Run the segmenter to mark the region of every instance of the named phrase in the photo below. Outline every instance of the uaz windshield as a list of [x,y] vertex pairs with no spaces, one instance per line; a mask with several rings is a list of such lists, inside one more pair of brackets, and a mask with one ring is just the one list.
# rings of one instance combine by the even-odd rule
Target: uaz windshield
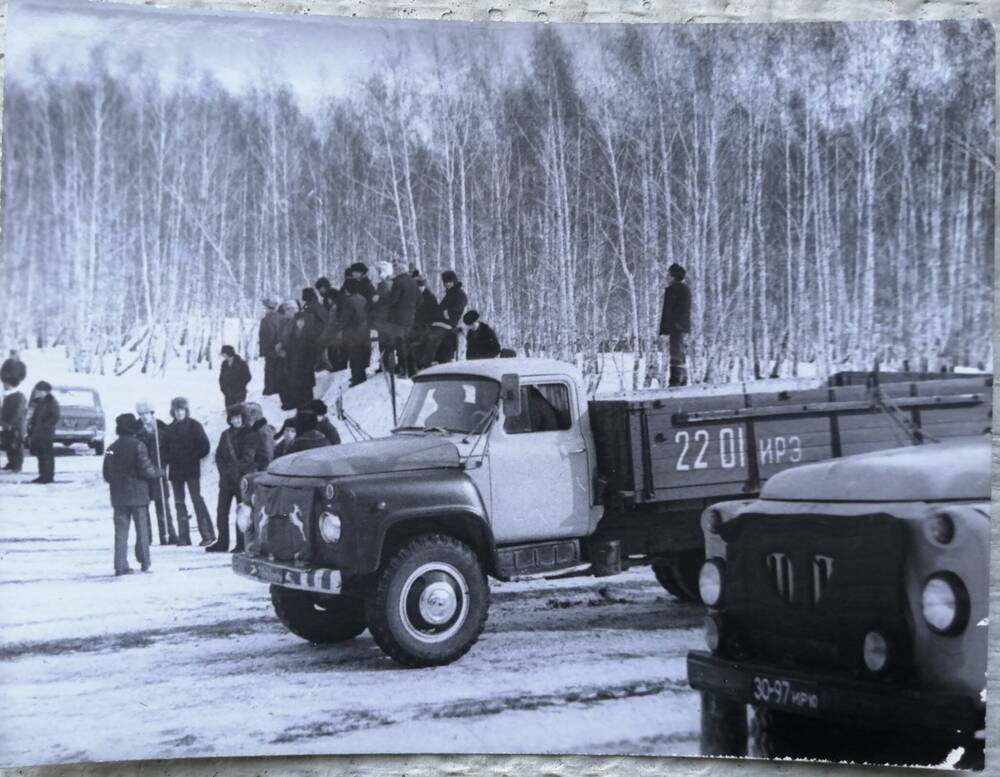
[[428,380],[419,380],[415,382],[399,420],[398,431],[437,429],[464,434],[480,433],[497,404],[500,386],[496,381],[480,378],[453,377]]

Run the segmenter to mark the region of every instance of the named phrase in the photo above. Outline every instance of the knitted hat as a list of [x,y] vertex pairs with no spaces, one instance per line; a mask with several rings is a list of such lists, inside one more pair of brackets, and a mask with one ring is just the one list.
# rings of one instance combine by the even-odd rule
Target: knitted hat
[[229,345],[223,345],[221,349],[221,354],[224,356],[229,356],[236,357],[236,352],[233,346]]
[[678,280],[684,280],[686,274],[686,270],[676,262],[673,262],[668,269],[668,274]]
[[458,279],[457,275],[453,270],[448,270],[441,273],[441,278],[443,283],[457,283]]
[[140,424],[137,418],[131,413],[125,413],[116,416],[116,434],[121,435],[135,435]]
[[313,413],[318,416],[325,416],[328,412],[328,406],[320,399],[312,399],[305,404],[302,408],[304,410]]

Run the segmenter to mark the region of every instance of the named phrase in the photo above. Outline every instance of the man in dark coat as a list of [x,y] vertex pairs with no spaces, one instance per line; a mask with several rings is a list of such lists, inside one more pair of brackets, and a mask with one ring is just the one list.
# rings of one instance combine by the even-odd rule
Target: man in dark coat
[[414,325],[417,307],[420,301],[420,291],[413,276],[404,262],[398,260],[394,266],[395,275],[389,295],[388,304],[388,330],[390,337],[390,346],[394,354],[397,374],[409,375],[409,341]]
[[319,295],[321,303],[329,314],[335,309],[338,302],[340,294],[339,290],[333,288],[329,280],[325,277],[321,277],[315,282],[314,287]]
[[659,332],[661,336],[667,336],[670,368],[669,375],[669,386],[682,386],[688,383],[686,367],[686,337],[690,332],[691,291],[685,280],[686,270],[677,263],[672,263],[668,269],[669,283],[664,293]]
[[324,369],[329,366],[325,351],[322,345],[322,336],[326,328],[330,314],[320,301],[315,290],[311,288],[305,288],[302,293],[302,299],[303,305],[301,313],[304,315],[306,323],[306,332],[311,342],[315,358],[314,370]]
[[263,394],[268,396],[279,393],[281,377],[281,358],[278,348],[280,342],[282,330],[282,315],[278,311],[276,302],[271,299],[263,299],[263,305],[267,311],[261,321],[259,329],[259,351],[265,362],[264,371],[264,387]]
[[294,439],[288,448],[288,453],[295,453],[331,445],[330,441],[318,430],[318,420],[315,414],[307,411],[303,411],[297,414],[295,421],[296,433]]
[[223,345],[221,351],[223,359],[220,369],[219,380],[220,388],[224,396],[225,404],[227,408],[245,401],[247,394],[247,387],[251,380],[251,374],[247,364],[236,352],[232,345]]
[[47,381],[40,381],[34,387],[29,408],[29,419],[27,423],[27,435],[30,453],[37,458],[39,475],[32,483],[46,484],[54,482],[55,462],[53,447],[55,430],[61,415],[59,403],[51,393],[52,387]]
[[274,439],[275,443],[273,460],[288,454],[290,451],[290,447],[294,441],[296,433],[295,421],[295,417],[286,418],[281,427],[275,435]]
[[23,394],[8,382],[3,382],[4,395],[0,412],[0,445],[7,456],[7,461],[2,470],[20,473],[23,465],[23,448],[26,431],[27,415],[27,401]]
[[426,340],[431,327],[438,317],[438,302],[432,291],[427,287],[425,279],[417,271],[413,271],[414,277],[420,296],[415,315],[414,324],[409,343],[410,374],[414,374],[426,366],[423,362]]
[[307,329],[307,315],[302,311],[295,315],[293,328],[284,341],[286,368],[285,378],[288,384],[286,397],[288,408],[285,401],[282,402],[283,409],[299,408],[313,397],[313,388],[315,384],[315,373],[314,369],[315,357],[314,341]]
[[[215,459],[219,474],[219,486],[216,523],[218,541],[205,549],[209,552],[229,552],[229,516],[232,503],[240,500],[240,482],[243,476],[256,471],[258,436],[250,427],[244,407],[238,404],[226,410],[229,427],[222,434],[216,449]],[[241,552],[245,546],[243,532],[236,526],[236,544],[232,552]]]
[[339,312],[339,322],[342,344],[346,353],[351,374],[350,384],[351,388],[366,381],[366,371],[370,363],[371,355],[371,331],[367,309],[367,302],[362,293],[360,282],[352,279],[345,287],[346,295],[341,304]]
[[341,440],[338,432],[328,417],[328,408],[325,402],[320,399],[313,399],[304,406],[304,411],[313,413],[317,419],[317,430],[328,440],[331,445],[339,445]]
[[488,359],[500,357],[501,347],[494,330],[480,319],[478,312],[474,310],[469,310],[464,315],[462,320],[467,328],[466,337],[467,345],[466,358],[470,360],[475,359]]
[[[369,304],[371,303],[376,293],[376,290],[368,275],[369,271],[367,265],[362,262],[356,262],[348,268],[348,278],[354,281],[358,290]],[[342,292],[347,290],[343,287]]]
[[279,342],[274,347],[279,356],[279,379],[278,392],[283,410],[290,410],[295,408],[292,393],[288,379],[288,362],[287,343],[295,327],[295,315],[299,308],[293,300],[280,304],[278,310],[280,317]]
[[128,566],[127,551],[130,524],[134,523],[136,534],[135,555],[144,573],[150,568],[148,507],[150,500],[148,483],[157,479],[161,473],[151,462],[145,446],[135,436],[138,431],[139,423],[133,414],[120,414],[116,420],[117,440],[108,447],[103,462],[103,476],[110,488],[110,496],[114,514],[115,541],[114,546],[114,568],[116,576],[132,574],[133,570]]
[[265,471],[274,457],[275,441],[275,429],[268,422],[263,413],[263,409],[258,403],[245,403],[247,419],[251,429],[257,436],[257,443],[255,465],[255,471]]
[[11,349],[8,357],[0,367],[0,380],[5,384],[9,384],[12,388],[16,388],[26,377],[26,366],[20,359],[17,349]]
[[171,400],[171,415],[173,420],[166,430],[167,443],[165,451],[168,468],[168,479],[170,483],[177,513],[178,535],[177,544],[181,546],[191,545],[189,521],[190,517],[185,504],[185,486],[191,498],[201,540],[200,545],[206,547],[215,543],[216,536],[209,512],[200,491],[201,460],[210,453],[210,443],[202,425],[190,417],[188,401],[181,396]]
[[426,339],[422,361],[425,367],[435,363],[447,363],[454,359],[457,348],[457,330],[468,303],[468,299],[461,282],[453,271],[449,270],[442,273],[441,278],[446,290],[439,304],[437,317]]
[[159,545],[177,544],[177,534],[173,524],[173,519],[167,495],[167,481],[166,477],[167,457],[166,453],[167,427],[163,421],[156,419],[154,411],[150,403],[141,400],[136,406],[136,411],[141,423],[136,438],[146,446],[148,455],[154,466],[162,473],[160,477],[149,483],[150,497],[154,504],[158,525]]

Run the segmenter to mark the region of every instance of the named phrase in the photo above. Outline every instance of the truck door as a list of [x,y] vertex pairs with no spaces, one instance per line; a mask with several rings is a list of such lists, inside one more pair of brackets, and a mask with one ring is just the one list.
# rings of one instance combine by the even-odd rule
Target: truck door
[[579,423],[574,386],[567,382],[552,380],[521,384],[521,415],[501,418],[490,440],[490,467],[493,529],[496,540],[502,543],[585,536],[589,526],[591,478],[587,447]]

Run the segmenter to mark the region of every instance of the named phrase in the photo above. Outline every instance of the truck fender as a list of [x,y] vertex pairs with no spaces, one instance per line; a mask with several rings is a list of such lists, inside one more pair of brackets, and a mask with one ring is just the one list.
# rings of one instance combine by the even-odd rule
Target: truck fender
[[367,560],[366,571],[375,571],[410,537],[426,534],[443,534],[455,537],[470,546],[479,557],[486,572],[495,576],[499,567],[499,559],[492,530],[485,516],[466,506],[448,508],[434,508],[426,507],[399,511],[387,517],[380,525],[377,540],[373,547],[374,557]]

